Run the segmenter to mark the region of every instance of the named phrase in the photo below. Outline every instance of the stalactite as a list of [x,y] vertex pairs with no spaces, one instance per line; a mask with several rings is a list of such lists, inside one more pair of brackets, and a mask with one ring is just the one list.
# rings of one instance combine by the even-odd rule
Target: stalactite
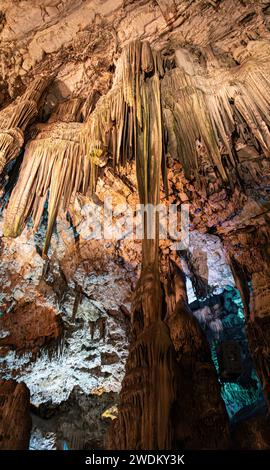
[[[158,263],[158,217],[153,222],[156,226],[156,234],[154,239],[147,239],[146,233],[142,245],[142,272],[136,290],[133,307],[132,324],[133,335],[126,367],[126,372],[120,397],[119,416],[117,424],[112,427],[109,439],[109,448],[131,449],[170,449],[172,444],[171,408],[174,401],[174,371],[175,365],[174,350],[168,332],[168,328],[162,320],[162,295],[160,283]],[[132,109],[131,131],[124,133],[121,120],[120,133],[121,138],[132,133],[133,137],[129,137],[129,142],[133,142],[136,165],[139,196],[142,204],[158,204],[160,199],[160,177],[163,152],[163,137],[159,79],[156,59],[147,43],[142,44],[135,42],[125,51],[123,67],[123,97]],[[154,73],[149,79],[143,73]],[[113,160],[118,164],[117,154]],[[119,140],[115,147],[119,147]]]
[[36,138],[28,144],[18,182],[11,196],[6,213],[4,231],[5,236],[18,236],[24,227],[27,217],[32,216],[35,231],[38,227],[49,192],[48,219],[47,234],[43,251],[47,252],[55,219],[59,210],[67,208],[73,191],[78,191],[82,182],[82,168],[83,162],[81,156],[78,135],[81,125],[76,123],[69,124],[64,126],[60,123],[46,125],[45,129],[41,128]]
[[[95,188],[99,167],[106,165],[110,156],[114,166],[124,166],[132,157],[136,160],[139,194],[142,203],[159,204],[159,178],[163,153],[163,138],[159,78],[163,71],[160,55],[152,52],[149,45],[144,45],[139,41],[134,41],[125,48],[116,70],[115,83],[107,95],[99,99],[93,112],[85,111],[88,118],[84,124],[70,124],[70,121],[76,121],[80,115],[81,100],[75,99],[60,104],[50,120],[51,125],[37,127],[38,135],[27,147],[19,179],[10,199],[5,218],[5,236],[16,236],[20,234],[28,217],[33,216],[35,229],[37,228],[49,193],[49,211],[48,230],[43,253],[47,252],[55,219],[59,210],[68,208],[73,193],[79,192],[92,194]],[[146,252],[153,262],[157,243],[154,249],[147,245]],[[90,102],[95,101],[94,94],[90,94]]]
[[[159,79],[163,72],[162,61],[159,54],[152,51],[148,43],[143,43],[135,41],[125,47],[117,65],[115,80],[114,84],[110,92],[99,100],[95,110],[86,122],[84,131],[82,133],[82,142],[85,147],[85,153],[91,153],[96,142],[105,147],[111,156],[114,166],[124,166],[130,159],[135,158],[136,162],[139,194],[142,203],[150,202],[155,203],[159,200],[159,191],[158,186],[153,194],[150,188],[149,176],[155,179],[157,172],[159,175],[163,151],[163,142]],[[155,134],[148,143],[149,135],[154,129]],[[152,164],[152,175],[148,170]]]
[[177,67],[167,73],[162,81],[162,95],[163,109],[171,112],[170,120],[165,112],[166,124],[176,138],[178,159],[183,163],[186,176],[190,177],[192,171],[198,177],[199,162],[196,156],[196,141],[202,141],[207,149],[210,163],[216,170],[216,177],[221,176],[224,182],[230,179],[222,159],[221,147],[226,149],[231,167],[236,167],[238,162],[233,151],[232,135],[239,124],[245,123],[249,135],[253,137],[261,146],[267,159],[270,151],[269,128],[270,124],[269,117],[270,70],[268,62],[264,56],[258,58],[255,66],[254,59],[247,60],[243,65],[221,71],[216,71],[203,75],[199,69],[188,67],[181,55]]
[[[242,139],[250,139],[261,146],[267,159],[269,155],[269,120],[268,116],[269,72],[267,59],[264,54],[256,60],[256,69],[251,59],[231,69],[217,70],[213,67],[206,75],[192,63],[187,65],[185,56],[178,51],[178,67],[166,71],[160,53],[152,50],[147,42],[134,41],[124,48],[117,64],[113,86],[107,94],[99,98],[97,93],[91,92],[83,107],[79,98],[62,103],[50,119],[50,123],[75,121],[85,116],[86,120],[77,134],[74,154],[78,155],[78,164],[74,170],[78,177],[63,182],[63,187],[68,188],[68,195],[77,191],[93,193],[99,173],[99,168],[109,163],[116,167],[125,166],[128,161],[135,158],[140,199],[142,203],[150,202],[156,204],[159,200],[159,183],[152,192],[149,185],[162,168],[165,183],[166,174],[164,134],[169,137],[166,143],[183,165],[187,177],[195,174],[199,190],[208,197],[227,183],[233,188],[239,179],[237,153],[233,149],[232,132],[239,132]],[[3,120],[23,128],[30,118],[32,98],[37,99],[45,85],[35,81],[20,102],[3,111]],[[5,130],[2,135],[2,143],[5,155],[9,153],[8,161],[15,156],[22,144],[22,136],[19,130]],[[15,236],[21,232],[17,224],[13,225],[8,208],[7,215],[9,228],[5,233]],[[24,221],[31,212],[28,202],[20,206],[18,218]],[[56,146],[56,154],[69,151],[71,138]],[[36,196],[27,184],[23,195],[28,201]],[[30,153],[37,150],[37,144],[28,147],[25,157],[30,163],[31,157]],[[40,177],[43,167],[40,162],[35,179]],[[48,152],[52,154],[53,142],[46,141],[48,145]],[[51,219],[53,223],[58,211],[57,204]],[[156,133],[156,138],[149,139],[154,128]],[[146,257],[150,248],[145,241]],[[28,172],[24,164],[20,173]],[[18,184],[23,185],[24,178],[20,177]],[[170,148],[172,141],[176,141],[176,147]],[[253,164],[246,163],[252,172]],[[159,155],[152,162],[152,155]],[[148,256],[153,260],[154,252]],[[69,201],[67,195],[65,208]],[[151,173],[148,165],[152,165]]]
[[6,130],[0,130],[0,172],[2,172],[6,164],[15,159],[19,153],[22,147],[24,142],[24,138],[23,134],[21,130],[17,128]]
[[29,86],[23,96],[19,98],[16,102],[5,108],[0,113],[0,175],[6,165],[17,157],[24,143],[24,131],[33,118],[38,114],[38,104],[42,94],[48,85],[51,79],[47,78],[39,77]]
[[57,121],[66,122],[79,122],[81,117],[82,99],[78,98],[72,98],[74,99],[67,100],[63,102],[58,104],[56,111],[53,113],[48,122],[52,123],[53,122],[59,122]]

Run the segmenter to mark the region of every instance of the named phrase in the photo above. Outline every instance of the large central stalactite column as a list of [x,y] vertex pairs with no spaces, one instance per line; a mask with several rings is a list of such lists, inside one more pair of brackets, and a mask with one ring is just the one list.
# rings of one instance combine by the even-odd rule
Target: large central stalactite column
[[[170,449],[180,447],[226,448],[229,442],[227,417],[224,405],[220,397],[220,388],[207,341],[187,305],[185,282],[179,274],[169,280],[170,285],[165,301],[164,292],[161,288],[159,268],[158,216],[149,222],[147,212],[144,221],[144,239],[142,245],[142,272],[137,286],[133,305],[132,322],[132,337],[125,375],[120,395],[119,418],[109,434],[109,447],[119,449]],[[163,136],[161,117],[160,91],[158,77],[155,73],[152,78],[140,81],[141,87],[133,97],[133,109],[137,108],[138,100],[141,107],[140,119],[136,122],[135,145],[138,186],[141,204],[159,205],[160,199],[160,175],[163,147]],[[151,223],[156,226],[155,239],[147,239],[147,228]],[[179,278],[183,282],[179,289]],[[203,400],[201,394],[207,397]],[[147,49],[149,55],[152,50]],[[198,400],[201,404],[198,409]],[[175,265],[173,271],[178,269]]]
[[[159,272],[159,260],[158,214],[154,216],[153,220],[148,220],[150,214],[146,212],[144,216],[144,237],[142,245],[142,270],[140,279],[137,286],[134,300],[132,318],[132,339],[120,399],[119,417],[110,434],[109,442],[110,448],[125,449],[170,449],[172,445],[171,410],[175,398],[174,379],[175,356],[167,325],[162,320],[162,295]],[[136,87],[136,92],[133,97],[133,113],[137,112],[135,119],[135,147],[138,186],[141,205],[153,204],[156,208],[160,201],[160,176],[163,151],[163,141],[159,77],[156,70],[153,76],[148,78],[138,74],[139,63],[135,63],[135,83],[140,82],[140,88]],[[143,46],[142,53],[142,60],[147,54],[150,65],[153,59],[152,52],[148,46]],[[147,229],[152,223],[156,229],[152,239]],[[137,53],[141,46],[137,44]]]

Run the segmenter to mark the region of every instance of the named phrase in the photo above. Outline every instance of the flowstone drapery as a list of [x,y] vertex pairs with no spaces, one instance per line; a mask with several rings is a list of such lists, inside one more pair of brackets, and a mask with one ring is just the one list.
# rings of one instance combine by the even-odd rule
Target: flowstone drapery
[[36,79],[29,87],[22,97],[18,99],[13,103],[5,108],[0,113],[0,175],[6,165],[17,157],[24,144],[24,131],[31,122],[37,116],[39,103],[42,94],[50,81],[50,78],[42,77]]

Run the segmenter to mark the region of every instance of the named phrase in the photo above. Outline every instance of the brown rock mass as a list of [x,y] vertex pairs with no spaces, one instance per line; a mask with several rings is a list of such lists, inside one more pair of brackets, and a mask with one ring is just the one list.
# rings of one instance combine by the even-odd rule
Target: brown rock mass
[[30,406],[30,396],[29,391],[23,382],[19,384],[11,380],[6,381],[0,379],[0,450],[24,450],[28,449],[31,429]]
[[61,333],[61,320],[58,318],[54,309],[36,305],[33,303],[20,304],[12,311],[4,315],[0,319],[0,326],[2,330],[6,332],[5,337],[0,339],[0,345],[8,347],[15,350],[20,353],[23,353],[27,351],[38,352],[41,347],[60,337]]

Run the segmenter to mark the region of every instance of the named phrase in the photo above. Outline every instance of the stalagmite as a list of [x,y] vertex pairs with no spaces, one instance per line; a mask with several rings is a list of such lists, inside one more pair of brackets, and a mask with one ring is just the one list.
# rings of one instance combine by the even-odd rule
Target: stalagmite
[[157,273],[150,265],[142,274],[136,290],[132,324],[133,335],[126,365],[126,372],[120,395],[119,417],[113,424],[108,437],[108,446],[112,449],[171,449],[173,444],[173,429],[171,419],[171,411],[175,398],[175,389],[174,384],[176,369],[175,355],[168,328],[161,319],[161,302],[160,281]]
[[270,273],[268,268],[261,272],[253,273],[251,284],[252,293],[251,300],[251,314],[247,322],[247,332],[251,351],[255,364],[258,375],[261,381],[263,391],[269,410],[270,408],[270,338],[269,327],[270,323],[269,308],[269,287]]
[[30,406],[30,395],[28,389],[24,383],[17,383],[12,380],[0,380],[0,414],[1,418],[0,423],[0,450],[28,450],[29,444],[31,427]]
[[170,260],[170,267],[165,287],[166,294],[167,312],[165,320],[168,325],[176,356],[177,365],[175,402],[173,412],[174,446],[193,448],[215,449],[228,448],[230,443],[228,417],[220,394],[221,390],[217,375],[211,356],[209,344],[200,326],[190,310],[188,304],[184,274],[176,263]]
[[270,403],[270,375],[269,371],[270,359],[270,348],[269,325],[270,320],[269,309],[269,283],[270,275],[268,265],[269,241],[269,226],[262,224],[259,229],[241,233],[236,232],[225,240],[225,247],[230,258],[231,266],[235,281],[241,295],[245,310],[246,322],[246,328],[249,344],[250,352],[253,357],[257,373],[262,385],[262,389],[269,409]]

